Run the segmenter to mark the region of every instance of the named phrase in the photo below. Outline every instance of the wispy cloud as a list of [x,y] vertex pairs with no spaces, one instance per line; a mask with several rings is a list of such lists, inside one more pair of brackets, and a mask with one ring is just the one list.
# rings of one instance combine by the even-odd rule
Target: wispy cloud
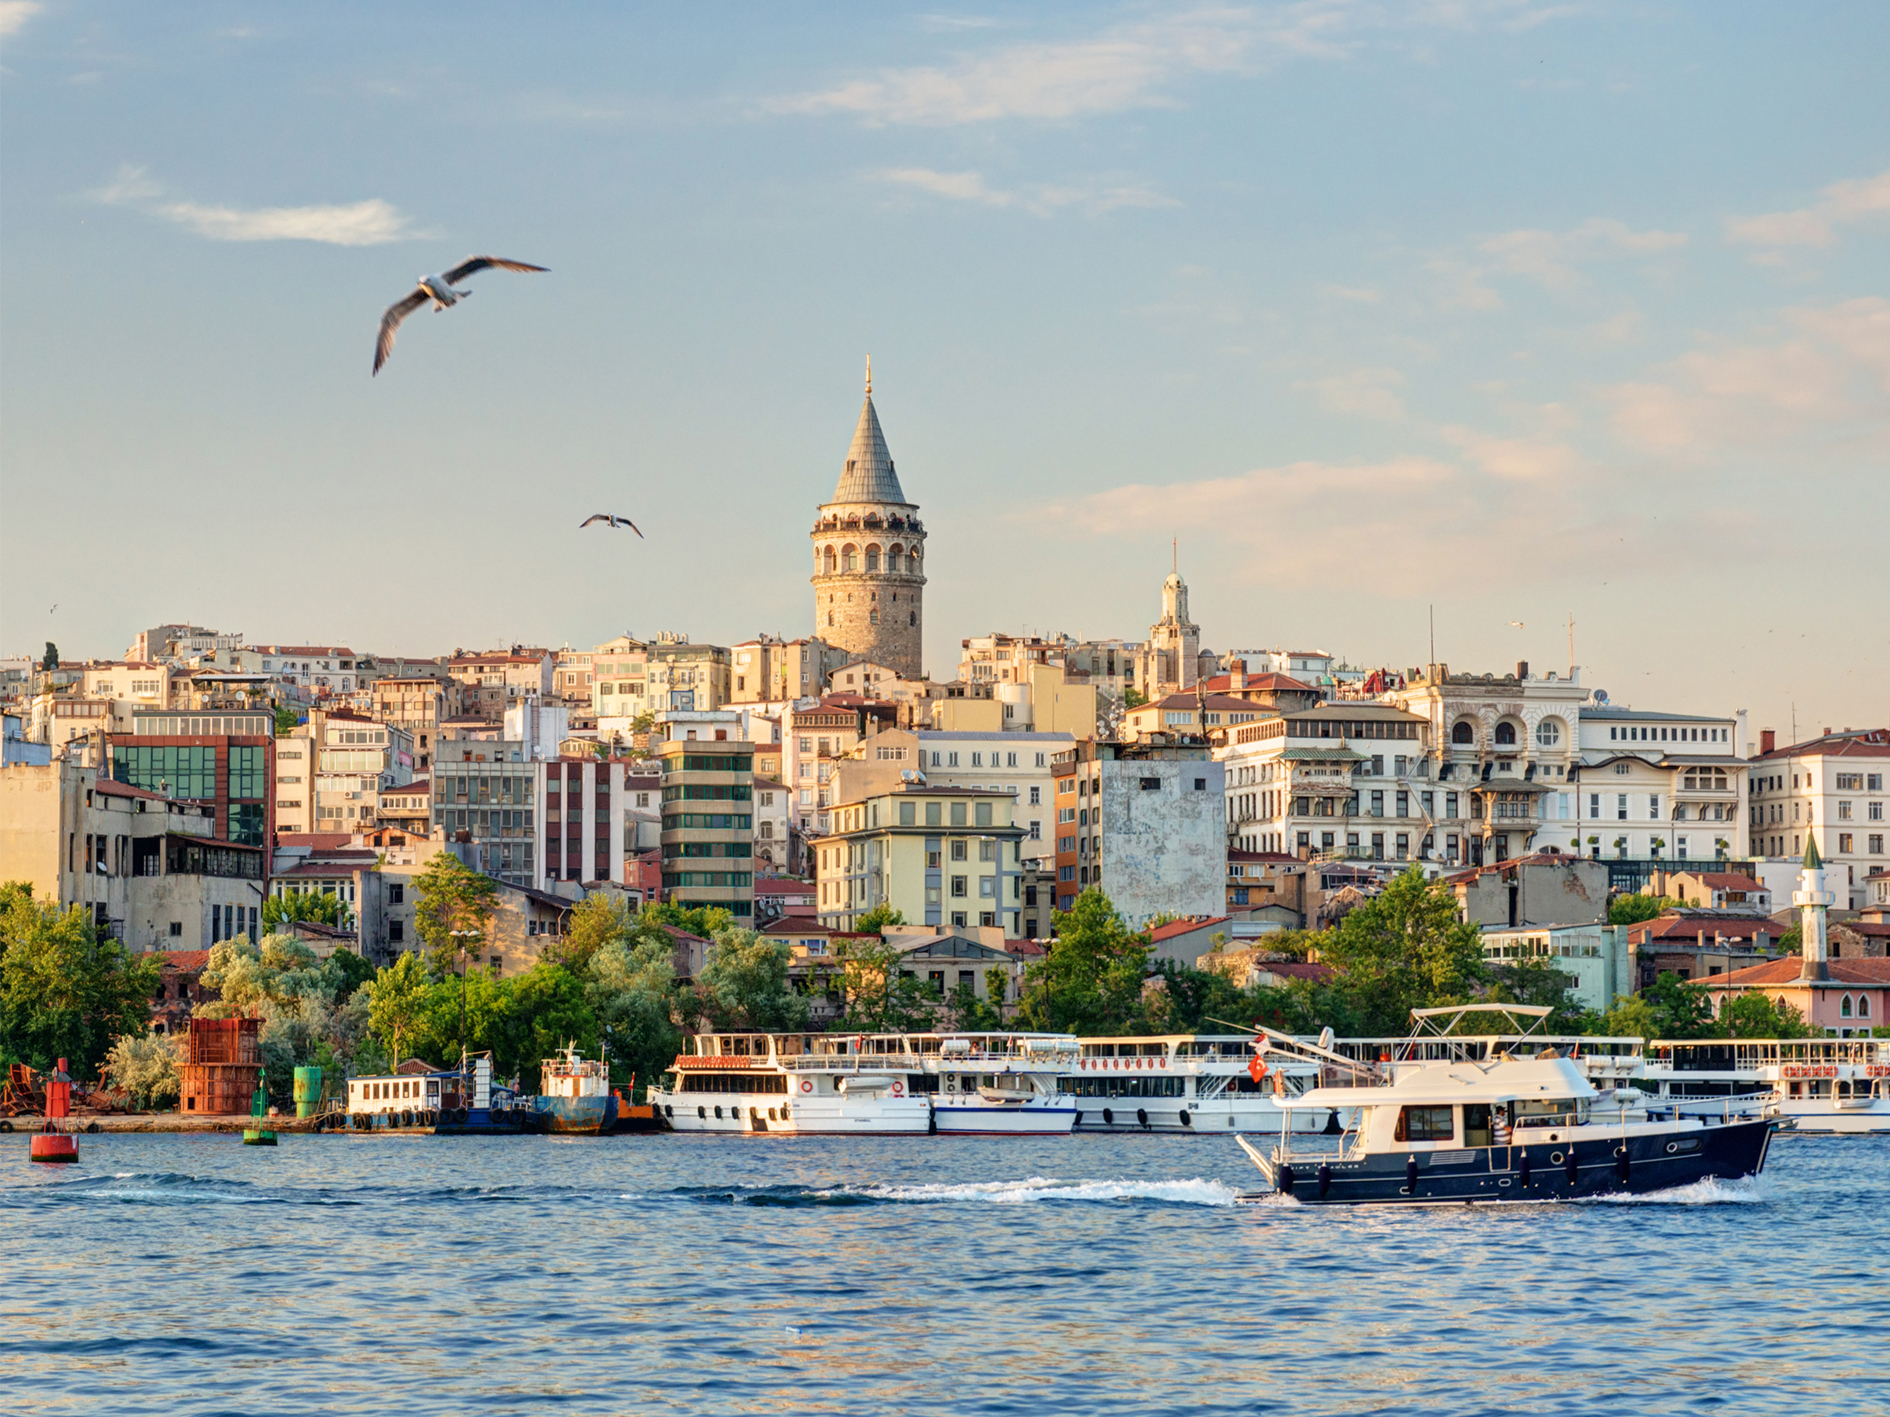
[[[1470,30],[1488,23],[1515,31],[1575,12],[1575,7],[1524,0],[1433,0],[1429,3],[1384,3],[1380,0],[1301,0],[1272,6],[1206,5],[1152,20],[1116,25],[1087,38],[1019,43],[958,56],[950,63],[889,69],[821,91],[787,97],[769,105],[780,112],[853,114],[871,123],[941,126],[1008,119],[1069,120],[1090,115],[1174,104],[1171,88],[1192,75],[1260,72],[1292,58],[1337,59],[1352,53],[1367,35],[1435,29]],[[941,25],[935,15],[926,21],[931,28],[969,28],[980,21]]]
[[1093,215],[1122,208],[1180,207],[1176,200],[1146,188],[1130,185],[1083,186],[1030,184],[1011,189],[994,187],[977,171],[945,172],[924,168],[898,168],[876,174],[884,182],[920,190],[942,198],[998,208],[1018,208],[1043,217],[1072,207]]
[[349,204],[258,208],[238,208],[167,199],[163,189],[147,177],[143,169],[127,167],[111,183],[91,193],[94,199],[109,205],[124,206],[171,222],[213,240],[238,241],[302,240],[346,246],[370,246],[410,239],[421,234],[411,229],[409,218],[379,198]]
[[1153,22],[1117,26],[1089,39],[1018,44],[960,58],[950,65],[892,69],[824,91],[783,99],[774,106],[782,112],[851,113],[875,123],[938,126],[1017,118],[1055,120],[1171,103],[1162,86],[1185,74],[1234,71],[1252,62],[1259,48],[1302,53],[1333,52],[1322,37],[1342,25],[1342,10],[1321,2],[1265,13],[1233,8],[1198,9]]
[[1563,233],[1540,229],[1521,229],[1496,235],[1481,242],[1479,249],[1509,273],[1533,277],[1554,288],[1572,285],[1578,278],[1579,263],[1609,252],[1648,253],[1670,250],[1686,245],[1689,239],[1684,233],[1653,230],[1636,232],[1617,219],[1593,218]]
[[1616,385],[1606,391],[1616,435],[1630,445],[1672,456],[1702,456],[1728,447],[1746,450],[1811,433],[1821,434],[1820,457],[1833,443],[1854,442],[1882,451],[1890,435],[1890,300],[1873,297],[1786,312],[1787,335],[1769,343],[1733,344],[1687,354],[1644,379]]
[[1803,209],[1727,219],[1726,228],[1729,239],[1737,243],[1771,247],[1801,246],[1819,248],[1834,245],[1838,238],[1837,228],[1842,224],[1875,215],[1890,213],[1890,170],[1873,177],[1842,181],[1825,188],[1818,201]]
[[1333,411],[1388,421],[1403,419],[1406,407],[1401,392],[1405,382],[1403,374],[1393,367],[1371,367],[1355,369],[1316,380],[1301,381],[1294,386],[1315,393],[1324,407]]
[[34,16],[43,10],[43,5],[36,0],[0,0],[0,38],[11,36],[16,33]]

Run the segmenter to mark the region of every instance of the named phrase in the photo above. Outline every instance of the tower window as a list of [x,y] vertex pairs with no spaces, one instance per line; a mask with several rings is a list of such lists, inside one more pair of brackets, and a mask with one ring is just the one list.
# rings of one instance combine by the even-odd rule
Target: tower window
[[916,611],[909,612],[909,626],[916,627]]
[[876,626],[879,624],[879,613],[876,609],[869,613],[869,623]]

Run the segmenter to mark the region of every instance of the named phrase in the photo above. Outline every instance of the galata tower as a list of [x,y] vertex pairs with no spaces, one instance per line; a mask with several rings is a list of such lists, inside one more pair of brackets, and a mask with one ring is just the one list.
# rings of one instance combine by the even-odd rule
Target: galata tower
[[815,635],[846,651],[851,658],[889,665],[904,679],[922,677],[924,529],[916,514],[918,507],[905,498],[874,407],[869,358],[864,403],[833,497],[820,507],[811,535],[814,545]]

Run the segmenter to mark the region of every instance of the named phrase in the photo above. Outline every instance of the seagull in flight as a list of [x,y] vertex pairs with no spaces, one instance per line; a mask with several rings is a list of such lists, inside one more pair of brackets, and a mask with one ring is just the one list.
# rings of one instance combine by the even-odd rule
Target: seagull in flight
[[579,525],[581,530],[594,524],[601,523],[611,527],[627,527],[636,532],[640,539],[646,539],[640,530],[629,518],[608,514],[594,514]]
[[455,304],[472,292],[455,288],[457,283],[480,271],[493,268],[521,272],[544,272],[548,268],[490,256],[472,256],[442,273],[420,277],[413,292],[384,311],[378,335],[373,370],[375,375],[390,356],[398,327],[405,318],[431,299],[437,312]]
[[1524,622],[1518,621],[1507,622],[1513,627],[1518,628],[1524,628]]

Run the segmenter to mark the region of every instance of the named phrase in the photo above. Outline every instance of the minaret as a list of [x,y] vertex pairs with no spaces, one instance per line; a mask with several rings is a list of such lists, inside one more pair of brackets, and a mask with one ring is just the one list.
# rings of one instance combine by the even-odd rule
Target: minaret
[[867,364],[865,401],[832,499],[820,507],[811,536],[814,542],[815,635],[857,658],[890,665],[904,679],[922,678],[922,598],[925,531],[917,516],[918,507],[905,498],[876,413],[869,356]]
[[1827,911],[1835,901],[1835,895],[1827,889],[1826,874],[1813,835],[1808,832],[1806,849],[1799,880],[1799,889],[1793,894],[1793,904],[1801,910],[1802,962],[1800,978],[1804,980],[1825,980],[1829,978],[1828,967]]

